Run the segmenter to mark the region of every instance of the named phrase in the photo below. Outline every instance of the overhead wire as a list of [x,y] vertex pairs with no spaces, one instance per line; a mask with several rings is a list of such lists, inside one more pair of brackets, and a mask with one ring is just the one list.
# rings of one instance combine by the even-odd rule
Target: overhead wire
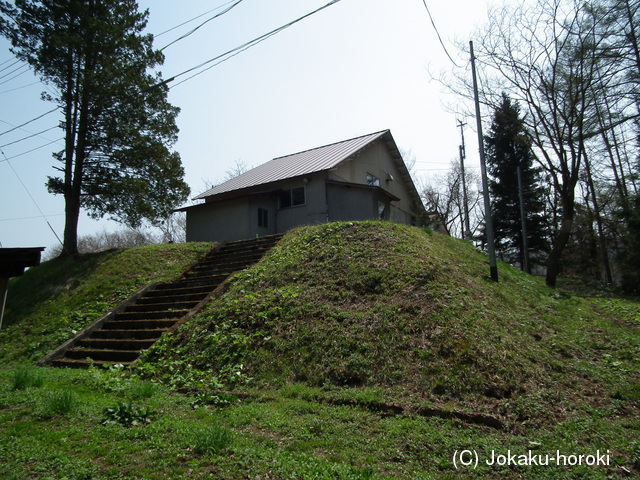
[[[342,0],[333,0],[323,6],[316,9],[269,32],[255,38],[224,53],[186,70],[159,84],[166,84],[178,78],[208,65],[210,66],[171,86],[172,88],[181,84],[236,56],[241,53],[305,19],[341,1]],[[190,22],[207,14],[231,4],[228,8],[216,15],[208,19],[193,29],[164,47],[164,49],[176,42],[185,38],[210,21],[226,13],[244,0],[236,0],[233,2],[229,2],[201,15],[159,34],[160,35]],[[0,133],[1,136],[14,131],[47,115],[57,110],[57,107],[47,112],[9,130]],[[62,140],[58,139],[22,153],[9,157],[5,156],[5,161],[30,153]],[[7,146],[38,135],[38,133],[23,139],[3,145]],[[56,127],[47,130],[51,130]]]
[[0,159],[0,163],[28,154],[53,144],[61,141],[65,139],[59,138],[24,152],[12,156],[7,158],[5,154],[5,160]]
[[0,85],[2,85],[6,84],[30,71],[28,67],[27,69],[23,70],[12,77],[1,82],[0,81]]
[[194,33],[203,26],[214,19],[218,18],[232,10],[235,7],[240,4],[244,0],[238,0],[226,9],[219,13],[209,18],[188,32],[179,37],[171,42],[160,49],[160,51],[164,51],[167,48],[184,39],[188,37]]
[[22,85],[18,87],[13,88],[8,90],[0,91],[0,94],[4,94],[13,92],[14,91],[29,87],[38,84],[42,83],[40,82],[42,81],[38,80],[34,82],[29,84]]
[[[0,218],[0,222],[16,221],[21,220],[22,220],[38,219],[43,218],[39,215],[35,216],[16,217],[10,218]],[[64,215],[64,213],[61,213],[57,214],[48,214],[47,217],[62,216]]]
[[214,8],[195,17],[191,19],[181,23],[164,31],[154,35],[154,38],[157,38],[176,29],[181,27],[194,21],[210,13],[220,9],[234,2],[236,0],[233,0]]
[[325,5],[271,31],[253,39],[226,52],[210,59],[173,76],[155,86],[167,84],[182,76],[202,68],[207,65],[212,64],[207,68],[198,72],[184,80],[171,86],[170,88],[177,86],[201,74],[246,50],[262,42],[301,21],[341,1],[342,0],[333,0]]
[[[233,0],[215,8],[160,33],[154,36],[156,37],[160,36],[198,19],[212,12],[228,6],[225,10],[208,19],[190,31],[171,42],[161,49],[162,50],[191,35],[207,23],[225,14],[244,0]],[[27,72],[29,66],[25,64],[13,70],[0,76],[0,80],[16,72],[25,67],[27,67],[24,71],[0,83],[2,85],[10,81]],[[11,129],[0,133],[1,136],[14,131],[51,113],[58,109],[56,108],[45,113]],[[0,66],[4,66],[0,71],[1,72],[11,68],[22,61],[18,59],[8,59],[0,64]],[[40,83],[40,80],[27,85],[23,85],[18,87],[0,92],[0,94],[8,93]],[[29,151],[8,158],[15,158],[22,155],[47,146],[60,140],[59,139]],[[1,148],[38,135],[37,133],[31,136],[2,146]]]
[[0,152],[4,157],[6,162],[14,173],[31,199],[38,210],[41,216],[46,222],[52,232],[60,244],[63,245],[63,243],[44,213],[34,198],[9,160],[2,150],[0,148]]
[[[217,15],[207,20],[196,27],[186,34],[180,37],[163,48],[165,48],[190,35],[209,21],[222,15],[239,4],[242,0],[234,0],[235,3],[229,2],[213,9],[166,31],[161,33],[166,33],[195,20],[207,14],[220,9],[232,3],[233,5]],[[1,133],[0,136],[10,133],[38,120],[51,113],[57,110],[57,107],[43,114]],[[13,77],[1,82],[0,85],[7,83],[24,73],[28,72],[28,65],[24,64],[0,76],[0,80],[13,74],[26,67],[27,68]],[[5,156],[5,160],[0,160],[2,162],[24,155],[48,146],[61,140],[62,139],[58,139],[32,149],[10,157]],[[0,63],[1,68],[0,73],[10,69],[23,61],[16,59],[8,59]],[[51,128],[9,143],[3,144],[0,148],[15,144],[25,140],[39,135],[58,127]],[[40,80],[32,83],[0,92],[0,94],[8,93],[40,83]]]
[[[20,59],[14,59],[13,63],[5,67],[0,69],[0,72],[2,72],[12,67],[18,63],[22,62],[21,61]],[[0,66],[5,64],[11,61],[13,59],[9,59],[7,60],[1,64],[0,65]]]
[[426,0],[422,0],[424,6],[426,10],[434,30],[443,49],[445,53],[453,65],[457,68],[462,68],[457,64],[449,53],[440,34],[430,10],[426,2]]
[[[14,64],[21,60],[19,60],[12,58],[10,58],[0,63],[0,67],[5,65],[7,63],[11,62],[13,59],[14,63],[12,64]],[[5,68],[7,68],[6,66]]]
[[45,116],[50,114],[59,109],[56,107],[38,116],[11,129],[0,133],[0,136],[7,134],[21,128],[22,127],[42,118]]
[[22,138],[3,145],[0,145],[0,148],[3,148],[29,139],[55,129],[59,128],[59,126],[54,126],[49,128]]
[[[27,70],[29,69],[29,65],[25,63],[8,72],[1,75],[0,76],[0,80],[1,80],[19,71],[20,70]],[[11,80],[9,79],[10,80],[5,80],[7,81]]]

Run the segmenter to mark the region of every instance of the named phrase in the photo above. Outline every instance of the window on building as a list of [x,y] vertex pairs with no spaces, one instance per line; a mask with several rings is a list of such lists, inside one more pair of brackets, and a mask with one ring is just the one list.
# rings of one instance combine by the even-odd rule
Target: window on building
[[387,211],[386,206],[384,202],[378,202],[378,213],[379,219],[386,220],[387,218]]
[[368,173],[367,174],[367,184],[371,186],[380,186],[380,182],[379,178],[372,174]]
[[262,208],[258,208],[258,226],[261,227],[268,228],[268,210]]
[[285,208],[302,205],[306,204],[306,193],[304,187],[298,187],[296,188],[282,191],[280,195],[280,208]]

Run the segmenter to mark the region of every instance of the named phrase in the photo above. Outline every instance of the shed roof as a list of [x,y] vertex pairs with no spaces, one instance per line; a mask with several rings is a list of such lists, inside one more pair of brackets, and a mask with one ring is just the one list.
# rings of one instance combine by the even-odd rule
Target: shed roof
[[194,200],[203,199],[220,194],[308,174],[332,169],[348,158],[356,154],[370,143],[387,134],[391,137],[389,130],[381,131],[289,155],[273,159],[238,176],[212,188],[195,197]]
[[25,268],[36,266],[40,264],[41,253],[46,247],[28,247],[24,248],[0,248],[0,278],[9,278],[23,275]]

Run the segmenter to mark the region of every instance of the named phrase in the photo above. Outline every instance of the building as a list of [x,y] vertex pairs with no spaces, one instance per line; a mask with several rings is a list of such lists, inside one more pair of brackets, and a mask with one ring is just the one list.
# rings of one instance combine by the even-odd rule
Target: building
[[399,223],[415,225],[422,224],[426,214],[418,193],[390,131],[386,130],[274,159],[210,189],[194,198],[204,202],[181,209],[187,216],[187,241],[229,241],[284,232],[296,226],[336,221],[384,219]]

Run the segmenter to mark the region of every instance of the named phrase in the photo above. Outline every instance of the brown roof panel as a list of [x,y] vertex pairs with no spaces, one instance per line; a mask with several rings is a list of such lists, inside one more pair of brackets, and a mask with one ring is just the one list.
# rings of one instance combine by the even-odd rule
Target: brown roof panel
[[378,132],[320,147],[273,159],[238,176],[212,188],[195,197],[194,200],[201,199],[233,191],[317,172],[331,169],[358,152],[372,142],[386,134],[389,130]]

